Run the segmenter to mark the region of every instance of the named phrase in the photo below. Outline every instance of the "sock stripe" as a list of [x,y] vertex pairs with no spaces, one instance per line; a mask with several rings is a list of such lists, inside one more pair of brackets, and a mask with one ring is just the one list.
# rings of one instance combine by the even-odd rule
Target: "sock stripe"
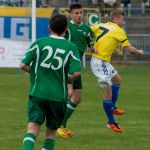
[[74,110],[76,109],[69,104],[67,104],[67,108],[72,109],[70,110]]
[[23,142],[27,141],[31,141],[31,142],[35,143],[35,140],[33,138],[29,137],[25,137],[23,141]]

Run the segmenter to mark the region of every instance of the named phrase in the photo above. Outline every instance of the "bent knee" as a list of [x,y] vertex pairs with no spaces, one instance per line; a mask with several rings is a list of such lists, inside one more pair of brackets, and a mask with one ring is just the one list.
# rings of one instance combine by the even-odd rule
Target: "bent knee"
[[121,80],[122,80],[120,75],[117,75],[112,78],[112,82],[116,84],[121,84]]

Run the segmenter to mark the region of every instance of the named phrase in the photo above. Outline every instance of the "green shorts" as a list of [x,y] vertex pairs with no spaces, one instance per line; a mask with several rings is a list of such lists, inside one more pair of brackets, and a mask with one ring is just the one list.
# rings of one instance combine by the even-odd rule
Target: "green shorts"
[[66,102],[59,102],[48,100],[46,100],[30,96],[29,95],[28,108],[28,122],[35,122],[41,124],[43,124],[45,120],[46,121],[46,125],[49,129],[54,130],[58,129],[60,126],[64,117],[66,110]]
[[82,84],[81,75],[80,77],[73,81],[73,89],[82,89]]

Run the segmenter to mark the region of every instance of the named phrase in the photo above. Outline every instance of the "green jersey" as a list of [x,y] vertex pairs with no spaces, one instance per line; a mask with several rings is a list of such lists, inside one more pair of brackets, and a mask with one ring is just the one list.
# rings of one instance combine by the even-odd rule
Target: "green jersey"
[[77,47],[79,52],[80,58],[81,59],[87,46],[89,47],[93,46],[93,41],[92,32],[89,26],[85,24],[81,23],[80,25],[73,24],[75,23],[71,20],[72,21],[68,21],[68,29],[65,35],[65,38],[70,41],[74,43],[74,45],[75,43]]
[[63,38],[56,36],[52,36],[44,38],[38,40],[34,42],[26,52],[22,62],[23,63],[27,65],[31,65],[30,80],[31,86],[29,94],[31,96],[38,97],[38,98],[64,102],[68,97],[68,86],[67,88],[68,80],[68,73],[72,74],[75,72],[80,72],[81,66],[78,51],[76,45],[70,42]]

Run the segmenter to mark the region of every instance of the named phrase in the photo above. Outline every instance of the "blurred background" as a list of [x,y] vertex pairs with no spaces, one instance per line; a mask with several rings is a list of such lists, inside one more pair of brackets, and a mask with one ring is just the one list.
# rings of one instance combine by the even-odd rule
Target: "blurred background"
[[[121,51],[121,47],[119,45],[118,48],[121,54],[114,54],[112,61],[119,63],[150,63],[150,4],[150,0],[36,0],[36,39],[49,35],[47,27],[49,22],[49,18],[56,13],[60,13],[64,14],[68,16],[68,10],[69,6],[73,3],[81,3],[84,9],[84,22],[90,25],[96,24],[100,22],[105,22],[109,20],[109,15],[112,10],[117,9],[124,11],[125,15],[126,23],[124,28],[128,36],[130,41],[133,45],[139,49],[144,49],[146,55],[138,58]],[[32,0],[0,0],[0,67],[18,67],[18,63],[21,59],[24,52],[28,46],[31,42],[32,36]],[[84,67],[89,64],[90,57],[88,53],[86,53],[83,61]]]
[[[32,17],[34,13],[32,13],[33,0],[0,0],[0,118],[2,118],[0,122],[0,129],[1,133],[0,140],[0,150],[13,150],[21,149],[23,136],[26,131],[27,117],[26,107],[27,105],[29,82],[29,75],[18,69],[19,65],[24,53],[31,43],[33,35],[37,39],[50,35],[48,31],[49,18],[56,13],[61,13],[68,16],[68,9],[71,4],[77,2],[82,4],[84,9],[84,22],[90,25],[96,24],[100,22],[105,22],[109,20],[109,15],[112,10],[117,9],[124,11],[126,23],[124,27],[131,43],[136,47],[140,49],[144,49],[145,55],[141,57],[135,57],[124,52],[119,44],[117,50],[121,53],[113,55],[112,62],[122,77],[122,86],[119,98],[119,106],[127,111],[126,115],[120,117],[116,116],[118,121],[125,130],[125,133],[121,134],[115,134],[106,128],[106,117],[103,112],[102,105],[100,100],[102,95],[95,78],[93,75],[89,66],[90,56],[87,50],[84,56],[83,61],[82,77],[83,83],[83,100],[78,109],[70,119],[68,126],[71,130],[75,131],[76,135],[72,138],[68,140],[61,139],[60,137],[56,137],[56,150],[138,150],[150,150],[150,132],[149,128],[150,124],[150,103],[149,98],[150,80],[150,0],[68,0],[36,0],[36,18]],[[42,128],[41,133],[38,138],[35,148],[35,150],[39,150],[42,144],[44,135],[44,128]],[[33,20],[36,20],[36,25],[32,25]],[[32,32],[36,28],[36,32]]]

